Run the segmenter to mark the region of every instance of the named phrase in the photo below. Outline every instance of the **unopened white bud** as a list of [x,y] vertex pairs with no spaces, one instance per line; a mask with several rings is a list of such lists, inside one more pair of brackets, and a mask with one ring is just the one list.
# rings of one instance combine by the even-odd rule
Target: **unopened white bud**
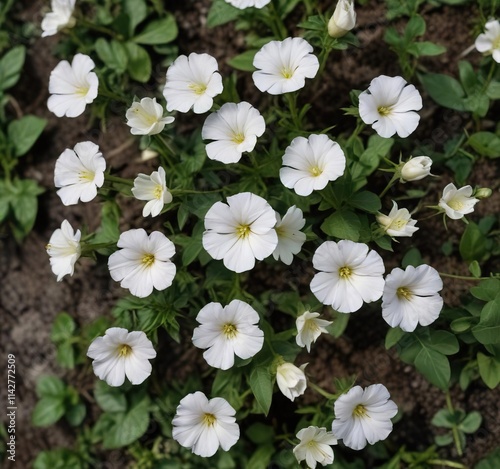
[[339,38],[343,36],[353,29],[356,23],[356,13],[354,9],[354,0],[340,0],[337,4],[334,12],[328,24],[328,34],[334,38]]
[[412,158],[406,163],[402,166],[401,172],[402,182],[412,181],[416,181],[424,178],[430,174],[432,162],[431,158],[424,156],[417,156],[419,157]]

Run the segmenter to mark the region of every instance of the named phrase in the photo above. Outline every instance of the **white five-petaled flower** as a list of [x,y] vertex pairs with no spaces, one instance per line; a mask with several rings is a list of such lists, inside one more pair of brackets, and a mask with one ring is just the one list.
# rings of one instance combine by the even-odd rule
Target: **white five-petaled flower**
[[306,311],[296,319],[297,334],[296,339],[296,343],[301,347],[306,347],[308,352],[310,351],[311,344],[317,340],[321,333],[328,333],[328,331],[324,328],[328,326],[333,322],[317,318],[321,315],[315,312]]
[[459,189],[452,183],[450,183],[444,188],[442,197],[439,202],[439,206],[443,209],[448,217],[455,220],[463,218],[463,216],[474,211],[474,207],[477,202],[479,202],[479,199],[472,197],[473,190],[470,184]]
[[160,166],[157,171],[152,172],[151,175],[148,175],[141,173],[135,178],[132,192],[135,198],[148,201],[143,209],[142,215],[146,218],[149,214],[153,217],[159,215],[162,210],[164,205],[172,201],[172,196],[166,186],[166,177],[165,170]]
[[75,0],[52,0],[51,5],[52,11],[47,13],[44,17],[41,23],[41,27],[43,31],[41,37],[51,36],[57,34],[57,32],[66,27],[71,27],[75,24],[75,20],[72,16],[75,4]]
[[420,94],[414,85],[407,85],[407,82],[400,76],[392,77],[382,75],[372,80],[368,89],[359,95],[359,110],[360,116],[364,123],[372,125],[373,129],[377,132],[379,136],[386,138],[392,137],[396,132],[399,137],[406,138],[417,128],[420,118],[419,114],[416,112],[422,108],[422,100]]
[[74,272],[74,266],[81,253],[81,248],[80,244],[81,234],[80,230],[74,231],[70,223],[66,219],[61,223],[61,228],[56,229],[51,236],[49,242],[46,246],[46,250],[50,258],[50,263],[52,271],[57,277],[58,283],[66,274],[72,276]]
[[98,378],[105,381],[110,386],[116,387],[123,385],[126,376],[133,385],[141,384],[146,379],[150,376],[152,369],[151,363],[148,361],[156,357],[156,353],[151,342],[147,337],[145,333],[141,331],[133,331],[129,333],[127,329],[116,327],[108,328],[103,337],[98,337],[92,341],[87,352],[87,356],[93,359],[92,363],[94,372]]
[[495,19],[490,19],[485,26],[485,33],[480,34],[476,39],[475,46],[478,51],[482,53],[486,53],[491,54],[495,62],[500,63],[500,22]]
[[184,397],[180,402],[172,422],[173,427],[172,436],[179,444],[191,450],[194,454],[204,457],[214,456],[220,445],[224,451],[228,451],[238,440],[240,435],[240,430],[235,418],[236,411],[225,399],[218,397],[208,400],[204,393],[198,391]]
[[134,102],[126,112],[127,125],[131,128],[131,134],[136,135],[154,135],[162,132],[165,126],[166,125],[171,123],[175,120],[172,116],[163,117],[163,108],[160,104],[156,102],[156,98],[145,97],[139,102]]
[[112,279],[119,282],[121,287],[129,289],[132,295],[139,297],[146,297],[151,294],[154,289],[162,291],[171,285],[176,272],[176,266],[170,260],[175,253],[175,246],[162,232],[154,231],[148,236],[144,229],[133,229],[122,233],[119,238],[117,245],[120,249],[112,254],[108,260],[108,265]]
[[432,162],[431,158],[424,156],[418,156],[411,159],[402,166],[401,171],[401,182],[415,181],[420,180],[424,178],[430,174]]
[[100,188],[104,182],[104,171],[106,167],[106,162],[100,151],[98,146],[91,141],[76,143],[73,150],[67,149],[59,156],[55,164],[54,177],[54,183],[56,187],[60,188],[57,193],[65,206],[74,205],[80,200],[83,202],[88,202],[94,199],[97,194],[97,188]]
[[328,23],[328,34],[332,37],[339,38],[347,34],[352,29],[353,29],[356,23],[356,13],[354,7],[354,0],[339,0],[337,4],[334,12]]
[[91,71],[96,65],[89,56],[82,54],[76,54],[73,59],[71,65],[65,60],[61,61],[50,74],[49,85],[49,90],[50,96],[47,103],[48,109],[58,117],[66,116],[72,118],[81,115],[85,110],[86,105],[92,103],[97,96],[98,92],[98,78],[96,74]]
[[218,201],[209,209],[205,217],[205,230],[202,241],[204,249],[215,259],[222,259],[226,268],[238,273],[250,270],[255,266],[255,259],[262,260],[272,254],[278,243],[278,237],[274,228],[276,224],[276,217],[275,212],[265,199],[252,193],[246,192],[227,197],[227,204]]
[[319,301],[326,305],[330,305],[336,310],[343,313],[350,313],[359,310],[364,302],[372,302],[377,300],[382,296],[384,284],[383,274],[384,266],[382,258],[376,251],[370,250],[366,244],[358,243],[348,240],[342,240],[338,242],[326,241],[318,247],[313,256],[313,267],[321,272],[315,275],[311,282],[310,288]]
[[404,270],[397,268],[393,269],[386,278],[382,300],[382,316],[391,327],[398,327],[407,332],[411,332],[415,330],[418,324],[426,326],[434,322],[438,317],[443,305],[443,300],[438,292],[444,287],[438,272],[433,268],[427,265],[421,265],[417,267],[409,266]]
[[258,9],[260,9],[269,4],[271,0],[225,0],[226,2],[239,9],[245,9],[250,7],[254,7]]
[[253,73],[252,77],[256,87],[263,92],[267,91],[269,94],[277,95],[295,91],[305,86],[305,78],[314,78],[318,72],[319,66],[319,62],[316,56],[312,54],[313,50],[312,46],[304,39],[298,37],[294,38],[287,38],[282,41],[272,41],[264,45],[256,54],[254,58],[253,64],[258,70]]
[[397,405],[390,398],[387,388],[381,384],[367,386],[364,390],[359,386],[355,386],[336,400],[334,405],[335,419],[332,425],[333,434],[338,438],[343,440],[344,444],[351,449],[360,450],[364,448],[367,443],[372,444],[387,438],[393,427],[391,420],[397,413]]
[[337,445],[337,440],[332,432],[327,432],[325,427],[310,426],[300,430],[296,436],[301,442],[294,447],[293,452],[296,458],[299,463],[305,460],[307,465],[310,469],[315,469],[318,463],[324,466],[328,464],[332,464],[334,459],[334,454],[331,445]]
[[224,307],[219,303],[212,302],[201,309],[196,319],[201,325],[194,329],[192,342],[197,348],[208,349],[202,354],[209,365],[224,370],[231,368],[234,364],[235,355],[245,360],[252,357],[261,350],[264,340],[264,335],[261,329],[256,325],[259,320],[259,314],[248,304],[239,300],[234,300]]
[[218,65],[215,58],[205,53],[202,54],[192,53],[188,56],[183,55],[179,56],[170,66],[167,71],[166,78],[166,83],[163,92],[163,94],[167,102],[167,109],[169,112],[175,110],[182,112],[187,112],[192,108],[195,113],[200,114],[209,110],[212,106],[213,102],[213,98],[223,91],[222,77],[218,72]]
[[278,212],[276,214],[277,222],[275,228],[278,238],[278,244],[273,253],[274,260],[281,260],[284,264],[289,265],[292,263],[294,255],[299,253],[303,244],[306,240],[306,234],[300,231],[305,226],[305,221],[302,210],[298,208],[294,205],[288,209],[282,220]]
[[261,136],[265,130],[265,122],[260,112],[247,102],[241,102],[237,104],[233,103],[226,103],[217,111],[208,116],[202,128],[202,138],[205,140],[212,140],[214,141],[206,145],[206,151],[209,158],[213,160],[220,161],[224,163],[235,163],[239,161],[243,152],[249,152],[253,150],[256,144],[257,138]]
[[339,144],[333,141],[323,134],[313,134],[306,138],[300,136],[293,139],[291,143],[286,149],[283,158],[283,166],[280,170],[280,180],[286,187],[294,190],[298,195],[305,196],[309,195],[315,190],[320,190],[325,188],[329,181],[333,181],[343,175],[346,164],[346,158]]
[[379,224],[386,234],[392,237],[411,237],[419,228],[415,226],[417,221],[412,219],[410,213],[406,208],[398,209],[397,203],[393,200],[393,207],[387,216],[381,213],[376,214],[376,219]]
[[293,364],[288,362],[285,362],[277,367],[276,374],[276,379],[279,389],[286,397],[292,401],[297,397],[303,394],[307,387],[307,381],[305,375],[304,370],[307,365],[307,363],[297,367]]

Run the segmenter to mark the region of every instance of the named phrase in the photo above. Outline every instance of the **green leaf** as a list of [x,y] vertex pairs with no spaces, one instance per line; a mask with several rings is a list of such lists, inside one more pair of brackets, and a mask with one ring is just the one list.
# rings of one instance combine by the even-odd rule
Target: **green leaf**
[[65,411],[65,417],[68,422],[71,426],[80,426],[83,421],[85,417],[86,413],[86,406],[80,402],[76,404],[71,406]]
[[207,20],[207,28],[213,28],[225,24],[238,18],[241,13],[241,10],[232,6],[224,0],[214,0],[208,13]]
[[425,34],[426,28],[425,20],[419,15],[415,13],[408,22],[404,32],[404,37],[407,43],[409,43],[417,37]]
[[123,43],[114,40],[108,41],[103,38],[98,38],[95,44],[97,54],[103,62],[105,66],[119,74],[126,72],[128,61],[127,51]]
[[32,421],[34,426],[48,426],[58,421],[64,414],[65,410],[63,398],[59,397],[44,397],[36,403],[32,416]]
[[486,458],[482,459],[479,463],[474,466],[474,469],[498,469],[500,466],[500,448],[497,448],[489,454]]
[[496,158],[500,157],[500,137],[491,132],[481,131],[483,132],[477,132],[471,135],[466,143],[471,146],[479,155],[484,156],[491,158]]
[[64,398],[66,387],[64,383],[60,378],[53,376],[41,376],[37,381],[36,388],[36,392],[38,397],[58,397],[62,399]]
[[144,30],[132,39],[136,43],[140,44],[153,45],[165,44],[174,40],[178,34],[177,24],[173,15],[170,14],[166,17],[149,23]]
[[478,84],[478,78],[472,66],[469,62],[465,61],[459,61],[459,73],[460,81],[463,87],[467,94],[472,93],[476,88]]
[[480,262],[486,260],[489,256],[489,252],[487,248],[487,241],[486,236],[482,233],[477,224],[473,222],[469,222],[461,238],[459,246],[459,250],[462,257],[465,261],[470,262],[476,260]]
[[269,467],[271,460],[275,450],[272,444],[269,443],[258,447],[258,449],[254,452],[246,465],[246,469],[260,469]]
[[386,335],[385,342],[385,348],[388,349],[392,348],[392,347],[398,343],[405,334],[405,332],[401,329],[398,327],[394,327],[396,328],[390,328],[387,333]]
[[452,413],[447,409],[440,409],[433,417],[431,421],[432,425],[439,427],[451,429],[455,426],[454,417]]
[[486,95],[491,99],[493,100],[500,99],[500,82],[498,81],[491,81],[486,91]]
[[436,435],[434,439],[437,446],[447,446],[453,443],[453,437],[451,433],[446,433],[448,434],[440,435]]
[[430,348],[423,347],[416,357],[415,360],[415,366],[431,383],[443,390],[448,389],[451,373],[449,361],[446,356]]
[[81,456],[72,451],[65,448],[47,451],[43,451],[38,454],[33,464],[33,469],[86,469],[88,466],[81,460]]
[[367,191],[363,191],[354,194],[349,200],[349,205],[356,208],[363,210],[370,213],[375,213],[381,209],[381,202],[379,197],[375,194],[371,192]]
[[35,222],[38,209],[38,203],[37,196],[44,191],[35,181],[30,179],[23,180],[15,179],[11,185],[11,195],[10,202],[14,216],[18,223],[17,230],[15,233],[16,238],[20,240],[30,232]]
[[259,406],[266,416],[268,413],[272,402],[273,384],[271,374],[268,367],[264,366],[256,366],[252,371],[249,378],[251,389]]
[[0,59],[0,91],[3,91],[15,85],[19,79],[21,71],[23,67],[25,59],[26,49],[24,46],[19,45],[14,47]]
[[477,411],[473,411],[466,415],[466,416],[459,425],[459,429],[465,433],[471,434],[476,432],[479,428],[481,424],[482,420],[481,414]]
[[75,365],[75,351],[71,343],[67,342],[63,342],[58,345],[57,344],[56,359],[58,363],[61,367],[72,369]]
[[455,79],[447,75],[430,73],[418,75],[425,89],[434,101],[444,107],[460,111],[464,111],[465,107],[462,100],[465,98],[465,92],[460,83]]
[[340,210],[327,217],[321,226],[322,231],[326,234],[341,239],[346,239],[358,242],[360,234],[361,223],[358,217],[353,211],[343,209],[345,210]]
[[406,269],[409,265],[416,267],[417,267],[422,264],[423,264],[423,259],[420,252],[417,248],[413,247],[408,250],[404,256],[401,262],[402,266],[402,268]]
[[411,54],[417,57],[426,56],[435,56],[443,54],[447,50],[444,46],[427,41],[420,42],[416,42],[410,45],[407,50]]
[[474,336],[481,344],[496,344],[500,343],[500,298],[491,301],[486,304],[481,311],[480,322],[471,330]]
[[99,244],[102,243],[115,243],[118,241],[120,234],[119,226],[121,212],[118,204],[113,200],[108,200],[102,205],[101,212],[101,225],[93,239],[93,243]]
[[67,312],[62,312],[57,315],[52,327],[50,339],[54,342],[61,342],[72,337],[75,330],[76,330],[76,326],[75,322],[71,316]]
[[483,280],[476,286],[472,287],[470,290],[471,294],[476,298],[485,301],[490,301],[496,299],[500,294],[500,280],[491,278]]
[[468,268],[470,273],[474,276],[473,277],[477,278],[481,277],[481,268],[479,264],[476,260],[475,260],[470,263]]
[[125,43],[128,59],[128,63],[127,70],[132,79],[144,83],[148,81],[151,75],[152,67],[150,58],[146,50],[142,47],[132,42]]
[[8,126],[7,132],[9,141],[14,145],[15,155],[17,157],[21,156],[28,152],[39,137],[47,123],[47,120],[32,115],[28,115],[16,120],[12,121]]
[[255,422],[246,430],[246,434],[250,440],[254,443],[258,445],[263,444],[267,442],[273,441],[275,433],[273,428],[260,422]]
[[434,350],[445,355],[453,355],[459,351],[459,344],[457,339],[455,335],[447,331],[441,330],[435,330],[429,329],[430,341],[429,346]]
[[94,396],[100,408],[106,412],[125,412],[127,407],[126,398],[125,394],[118,388],[109,386],[103,381],[97,381],[94,390]]
[[257,53],[258,49],[249,50],[230,59],[227,62],[230,66],[238,70],[252,72],[256,69],[253,65],[253,61],[256,53]]
[[135,30],[136,26],[142,22],[147,16],[147,6],[144,0],[124,0],[124,9],[129,19],[129,36],[132,36]]

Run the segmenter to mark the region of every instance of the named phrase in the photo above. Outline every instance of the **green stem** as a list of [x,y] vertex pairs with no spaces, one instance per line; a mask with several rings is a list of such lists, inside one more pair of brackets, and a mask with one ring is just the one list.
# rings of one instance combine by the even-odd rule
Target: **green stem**
[[308,386],[317,392],[321,395],[329,400],[332,400],[337,398],[338,397],[334,394],[328,392],[323,389],[314,383],[310,381],[308,381]]
[[365,126],[364,122],[362,120],[358,118],[356,127],[352,134],[351,134],[346,142],[345,147],[349,146],[354,139],[359,135],[364,128]]
[[[452,433],[456,448],[459,456],[462,456],[463,452],[461,445],[457,426],[453,425],[452,429]],[[446,394],[446,403],[448,410],[451,414],[453,414],[455,410],[454,409],[449,391],[447,391]]]
[[170,155],[170,154],[174,155],[175,151],[171,146],[160,134],[155,134],[154,137],[161,147],[162,147],[163,151],[162,157],[163,155],[167,161],[168,165],[172,168],[176,165],[175,164]]
[[486,80],[484,84],[482,89],[482,93],[486,90],[490,83],[495,71],[496,65],[496,61],[492,59],[492,60],[489,72]]
[[195,190],[175,189],[169,189],[169,192],[173,195],[194,194],[198,194],[215,193],[220,192],[224,189],[220,189],[199,191]]
[[113,100],[125,103],[127,103],[127,100],[123,97],[117,94],[110,91],[102,85],[99,89],[99,95],[102,96],[109,98]]
[[298,114],[296,102],[298,96],[294,93],[285,93],[284,95],[288,105],[292,119],[292,121],[296,129],[296,130],[301,131],[301,123]]
[[464,280],[473,281],[477,281],[490,279],[496,277],[498,277],[498,274],[494,276],[490,277],[479,277],[463,276],[451,274],[443,273],[440,272],[439,275],[442,277],[446,277]]
[[273,1],[271,1],[269,10],[271,14],[271,18],[272,22],[270,25],[272,30],[275,35],[279,40],[283,40],[288,37],[288,33],[286,28],[279,14]]
[[115,176],[113,176],[109,174],[105,174],[105,180],[112,183],[116,183],[125,185],[129,186],[133,186],[135,184],[131,180]]
[[382,198],[387,192],[394,184],[399,178],[399,175],[395,174],[394,174],[389,182],[383,191],[380,193],[379,198]]
[[107,243],[86,244],[82,244],[82,253],[81,251],[82,256],[88,253],[91,253],[100,249],[107,248],[107,247],[116,246],[116,242],[109,242]]
[[123,39],[123,37],[114,31],[110,29],[96,24],[88,21],[82,17],[78,17],[77,19],[77,23],[91,30],[92,30],[106,34],[110,36],[115,39],[119,40]]
[[437,465],[443,465],[443,466],[455,468],[460,469],[469,469],[465,465],[455,462],[446,460],[438,459],[434,459],[426,461],[428,464]]

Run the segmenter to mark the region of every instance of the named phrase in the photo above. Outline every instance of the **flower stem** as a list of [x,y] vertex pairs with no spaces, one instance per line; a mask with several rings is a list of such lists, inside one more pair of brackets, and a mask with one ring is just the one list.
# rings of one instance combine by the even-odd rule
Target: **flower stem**
[[77,23],[91,30],[106,34],[117,40],[123,39],[121,35],[118,34],[114,31],[110,29],[96,24],[92,22],[88,21],[81,17],[77,17]]
[[162,157],[163,155],[167,161],[168,165],[172,168],[176,165],[175,164],[170,155],[170,154],[174,155],[175,151],[172,147],[160,134],[153,135],[155,139],[163,149]]
[[493,276],[487,277],[479,277],[463,276],[439,272],[440,277],[445,277],[458,279],[472,281],[477,281],[490,279],[499,277],[500,273]]
[[317,392],[321,395],[329,400],[332,400],[337,398],[338,397],[334,394],[328,392],[323,389],[314,383],[310,381],[308,381],[308,386]]
[[439,459],[433,459],[427,461],[428,464],[444,466],[459,469],[469,469],[465,465],[452,461],[445,460]]
[[132,180],[131,182],[131,180],[115,176],[113,176],[109,174],[105,174],[105,180],[110,182],[113,183],[124,184],[122,185],[132,186],[134,185]]
[[380,193],[379,198],[382,198],[387,192],[394,184],[399,178],[399,175],[395,174],[394,174],[389,182],[383,191]]
[[[459,456],[462,456],[463,452],[461,444],[457,426],[453,425],[452,429],[452,433],[456,448]],[[451,398],[449,391],[447,391],[446,394],[446,404],[449,412],[452,414],[456,411],[455,410],[452,403]]]
[[302,126],[298,115],[297,107],[296,103],[297,99],[297,95],[294,93],[285,93],[284,96],[287,101],[290,112],[291,118],[292,116],[292,121],[296,129],[296,130],[300,131]]
[[288,35],[287,30],[283,22],[273,1],[271,1],[269,10],[271,15],[271,24],[269,25],[273,31],[273,34],[280,40],[284,40]]

